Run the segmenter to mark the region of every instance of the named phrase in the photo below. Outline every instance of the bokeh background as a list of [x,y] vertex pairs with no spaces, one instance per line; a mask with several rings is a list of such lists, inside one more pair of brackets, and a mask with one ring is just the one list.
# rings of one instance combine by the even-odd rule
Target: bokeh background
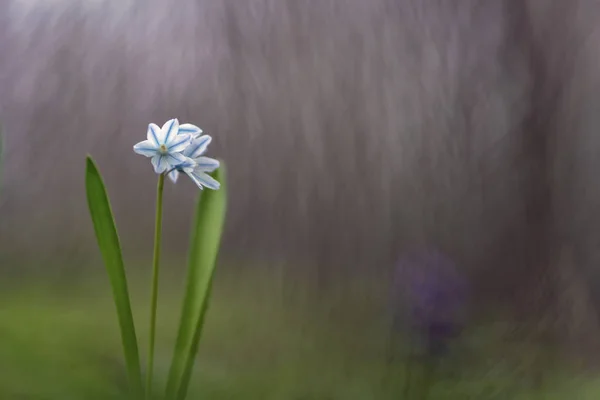
[[[600,354],[600,209],[600,134],[600,50],[598,46],[600,8],[587,0],[466,0],[456,1],[388,0],[144,0],[3,0],[0,4],[0,119],[6,141],[0,203],[0,399],[122,398],[125,384],[116,319],[108,286],[91,227],[83,185],[85,156],[90,153],[97,161],[109,191],[127,263],[140,339],[145,341],[156,177],[147,159],[133,154],[132,145],[145,138],[147,124],[173,118],[197,124],[214,137],[208,155],[224,159],[228,165],[229,209],[212,302],[191,397],[219,399],[398,399],[408,367],[404,362],[388,362],[390,323],[395,308],[393,280],[396,261],[413,248],[441,248],[470,282],[469,320],[453,350],[430,383],[432,399],[599,398],[600,383],[595,374]],[[185,259],[196,188],[184,179],[176,185],[167,184],[161,298],[159,368],[167,369],[179,312]]]

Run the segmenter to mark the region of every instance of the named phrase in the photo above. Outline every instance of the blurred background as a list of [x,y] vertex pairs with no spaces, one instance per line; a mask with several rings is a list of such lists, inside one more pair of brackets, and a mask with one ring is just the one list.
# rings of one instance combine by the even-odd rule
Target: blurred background
[[[196,124],[213,137],[208,156],[224,159],[228,165],[229,207],[215,286],[190,398],[262,400],[401,399],[408,380],[425,382],[432,399],[597,399],[600,394],[600,325],[600,187],[597,183],[600,162],[600,53],[597,3],[583,0],[460,0],[179,0],[3,0],[0,4],[0,115],[5,143],[0,208],[0,399],[124,399],[126,383],[114,306],[88,214],[84,188],[84,156],[94,156],[107,184],[123,247],[140,339],[145,350],[156,177],[147,159],[134,154],[131,146],[145,138],[147,125],[173,118]],[[197,189],[190,181],[166,184],[163,262],[159,313],[158,374],[168,369],[180,308],[188,237]],[[413,339],[429,339],[440,320],[461,330],[446,341],[449,350],[407,362]],[[461,299],[452,310],[440,311],[438,293]],[[409,254],[443,254],[436,262]],[[437,367],[426,375],[419,366],[433,362]],[[452,265],[456,281],[445,279],[448,266]]]

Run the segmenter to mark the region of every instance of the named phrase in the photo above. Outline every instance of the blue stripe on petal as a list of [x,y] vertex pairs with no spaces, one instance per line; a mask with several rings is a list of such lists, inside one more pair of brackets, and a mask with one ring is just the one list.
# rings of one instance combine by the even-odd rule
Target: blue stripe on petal
[[161,143],[159,141],[160,133],[161,129],[155,124],[151,122],[148,126],[147,133],[147,140],[151,141],[156,147],[159,147]]
[[153,164],[154,169],[157,174],[161,174],[165,172],[167,170],[168,166],[167,157],[166,157],[162,155],[155,155],[151,160],[152,166]]
[[192,169],[196,167],[196,165],[195,161],[190,158],[186,157],[185,156],[185,161],[184,161],[177,167],[180,169],[187,169],[191,168]]
[[176,119],[171,119],[164,124],[161,130],[163,135],[164,135],[163,142],[160,144],[167,144],[172,140],[174,139],[178,132],[179,124],[178,120]]
[[202,184],[197,178],[193,172],[194,171],[184,171],[188,176],[198,187],[198,188],[202,190],[203,188]]
[[195,159],[195,161],[197,166],[196,167],[199,171],[206,172],[212,172],[218,168],[220,164],[218,160],[207,157],[199,157]]
[[169,153],[165,155],[165,157],[169,165],[169,169],[177,167],[188,159],[180,153]]
[[179,134],[174,136],[172,140],[166,144],[168,151],[172,153],[177,152],[181,152],[185,150],[190,144],[191,140],[191,136],[188,134]]
[[193,179],[195,183],[213,190],[218,190],[220,187],[220,183],[206,173],[198,171],[199,170],[194,170],[190,175]]
[[202,155],[206,151],[208,146],[212,142],[212,137],[209,135],[203,135],[196,139],[193,140],[189,147],[186,149],[184,154],[192,158],[196,158]]
[[191,135],[195,138],[201,135],[203,131],[198,127],[192,124],[186,123],[185,124],[181,124],[179,127],[179,133],[187,133]]
[[157,152],[157,149],[152,140],[146,140],[141,142],[140,142],[133,146],[133,149],[135,153],[146,156],[146,157],[150,157],[154,156]]

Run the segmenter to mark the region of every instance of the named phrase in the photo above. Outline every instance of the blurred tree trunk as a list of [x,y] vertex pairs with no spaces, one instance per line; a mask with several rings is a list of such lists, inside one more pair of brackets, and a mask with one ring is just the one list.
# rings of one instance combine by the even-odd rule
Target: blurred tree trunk
[[[564,153],[566,149],[557,149],[557,139],[561,106],[569,80],[564,78],[573,70],[568,60],[563,60],[557,69],[549,52],[546,42],[552,36],[540,35],[530,13],[531,2],[509,2],[508,10],[514,17],[514,38],[522,43],[524,55],[528,58],[530,73],[532,81],[529,118],[523,124],[523,189],[527,220],[526,244],[524,248],[523,269],[515,278],[516,289],[515,294],[516,317],[520,324],[523,334],[547,351],[551,349],[560,349],[563,355],[581,356],[582,361],[594,359],[600,346],[600,332],[597,317],[590,294],[590,288],[584,281],[576,264],[566,231],[567,225],[561,223],[570,212],[572,205],[562,200],[564,188],[557,181],[558,154]],[[550,7],[542,19],[546,22],[568,18],[563,7]],[[553,28],[553,35],[565,34],[558,25]]]

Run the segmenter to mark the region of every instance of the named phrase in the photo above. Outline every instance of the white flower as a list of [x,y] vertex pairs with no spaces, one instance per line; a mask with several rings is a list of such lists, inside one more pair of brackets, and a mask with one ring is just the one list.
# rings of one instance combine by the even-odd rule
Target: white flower
[[136,153],[149,157],[156,173],[160,174],[177,167],[187,161],[187,157],[181,153],[190,145],[192,138],[191,133],[179,133],[179,123],[177,119],[171,119],[164,124],[161,130],[154,122],[149,124],[147,132],[147,140],[137,143],[133,148]]
[[208,146],[212,140],[211,136],[207,135],[202,135],[192,140],[188,147],[182,153],[187,159],[185,162],[169,172],[168,176],[175,183],[178,178],[179,172],[183,172],[190,177],[201,190],[204,187],[215,190],[220,189],[220,183],[207,174],[216,170],[219,166],[219,161],[211,158],[202,156],[206,151]]

